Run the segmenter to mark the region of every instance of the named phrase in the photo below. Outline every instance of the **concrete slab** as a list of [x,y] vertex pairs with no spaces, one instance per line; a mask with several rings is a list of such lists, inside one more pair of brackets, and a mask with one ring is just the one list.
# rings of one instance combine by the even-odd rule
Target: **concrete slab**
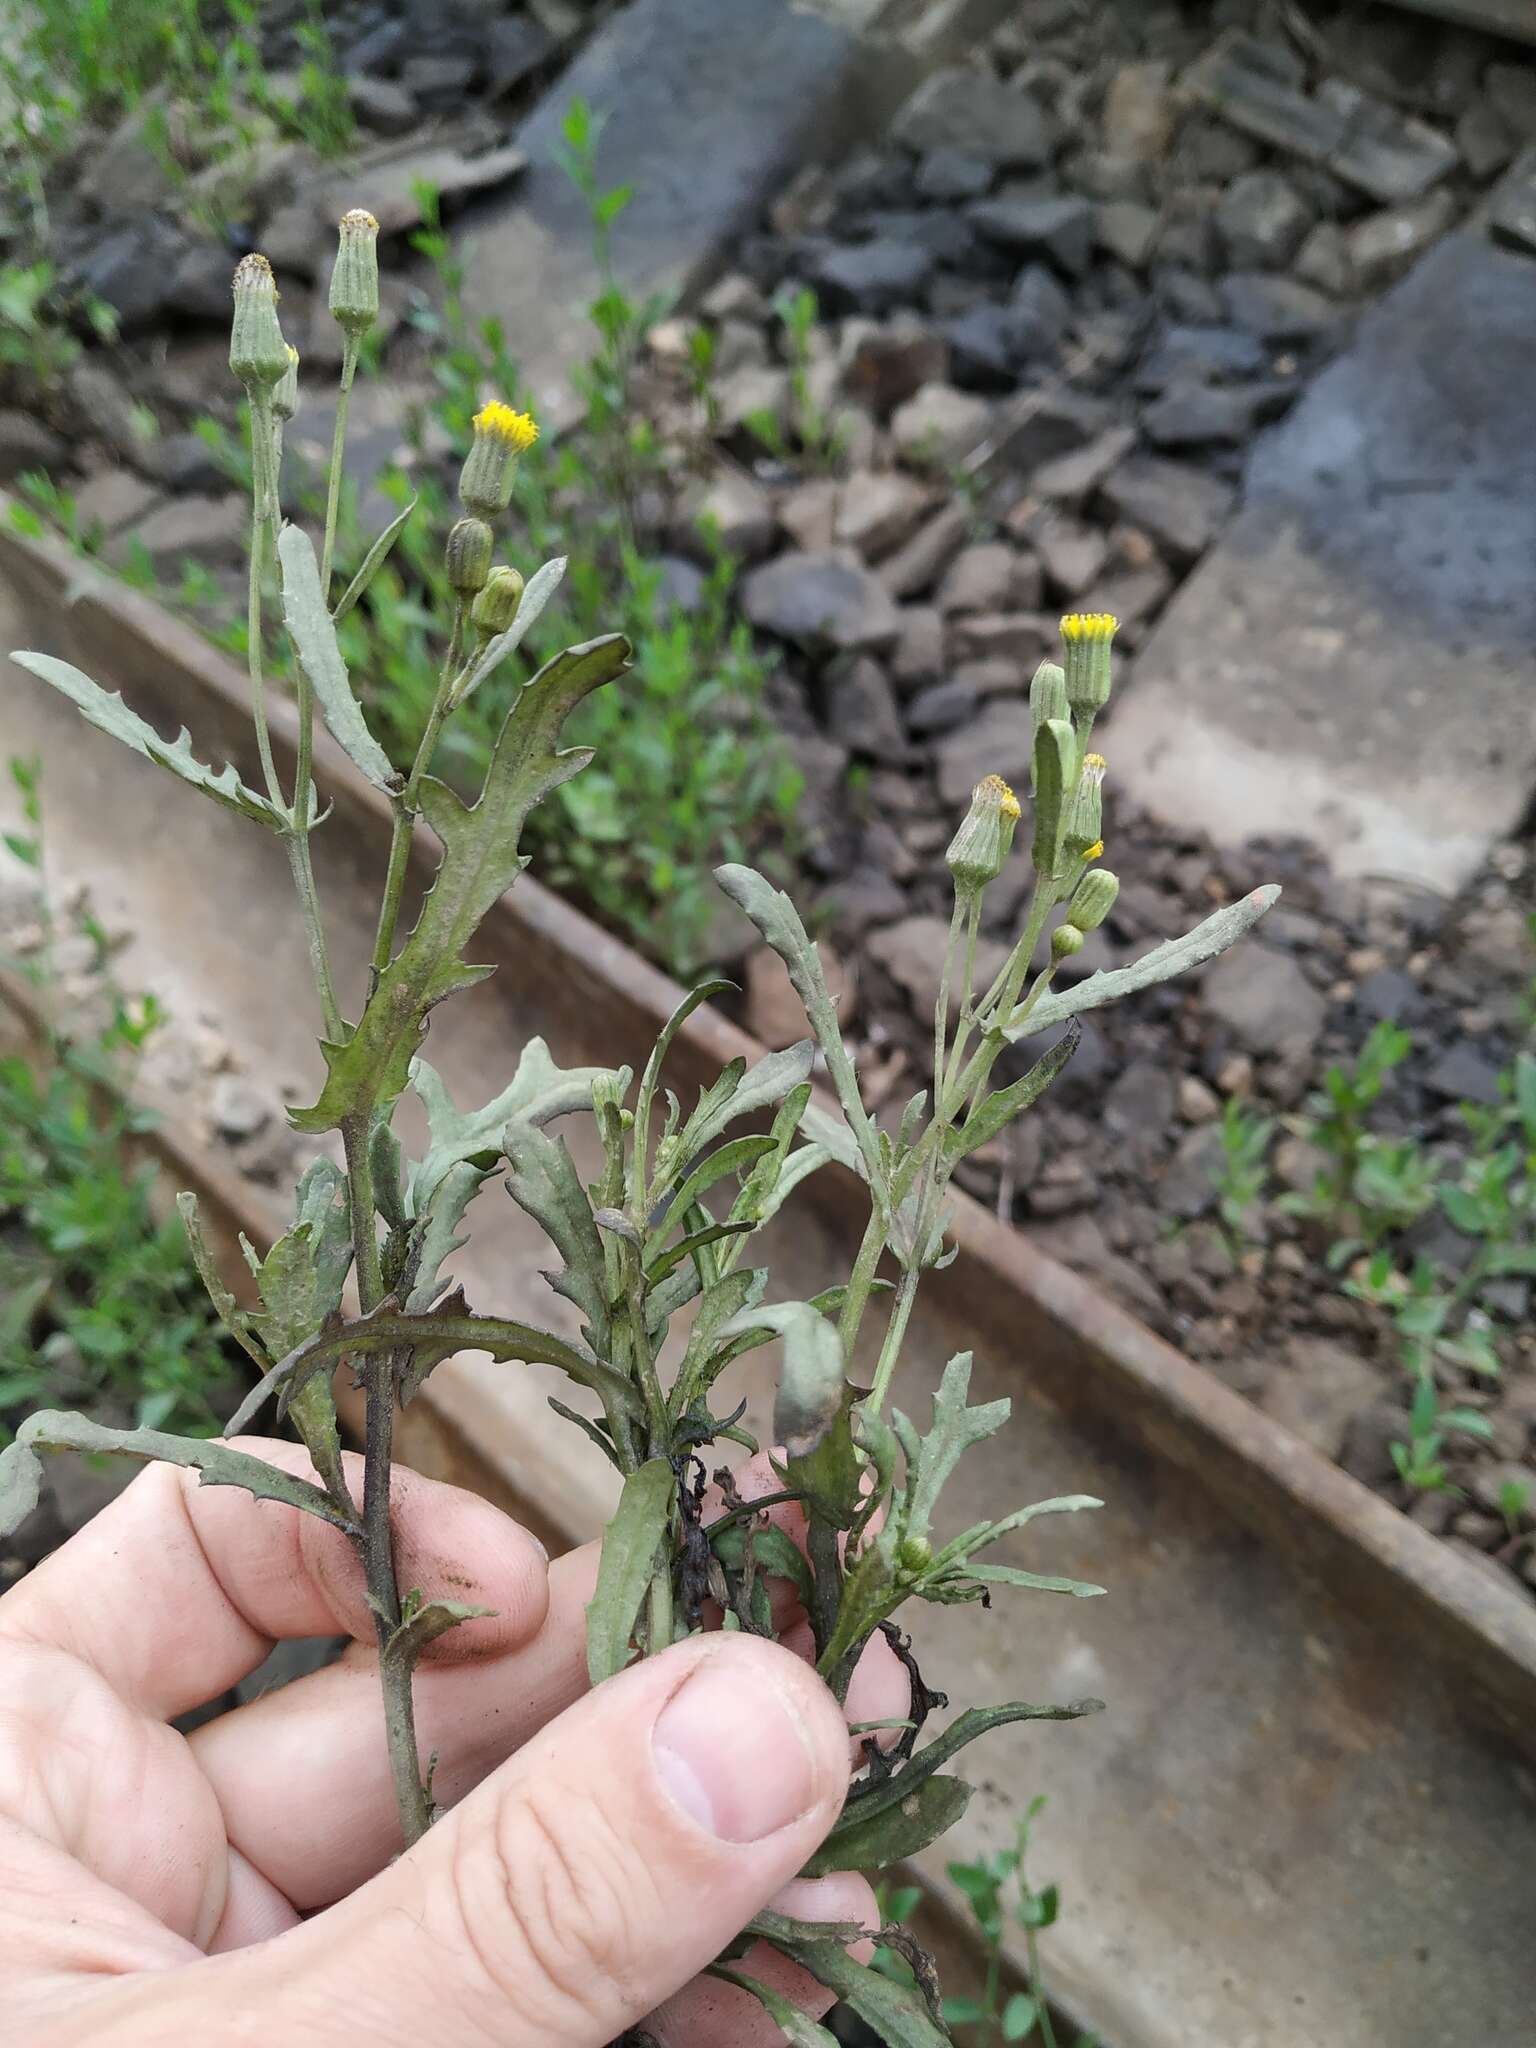
[[713,272],[803,161],[836,151],[913,88],[927,68],[1001,15],[1007,0],[817,0],[810,7],[785,0],[633,0],[585,48],[516,136],[531,166],[514,191],[489,199],[467,217],[456,238],[466,269],[466,298],[472,315],[500,317],[543,419],[562,424],[573,414],[567,374],[592,349],[585,309],[600,289],[584,203],[559,167],[561,120],[572,101],[581,96],[605,118],[599,166],[604,185],[630,184],[635,194],[613,237],[617,280],[636,298],[679,295]]
[[1138,661],[1135,683],[1111,719],[1106,746],[1117,782],[1156,814],[1231,843],[1253,834],[1300,833],[1326,849],[1342,873],[1390,873],[1451,890],[1472,872],[1492,842],[1520,823],[1536,781],[1536,450],[1521,426],[1536,412],[1536,264],[1469,230],[1445,239],[1362,323],[1354,345],[1322,374],[1290,419],[1255,447],[1240,517],[1176,599]]

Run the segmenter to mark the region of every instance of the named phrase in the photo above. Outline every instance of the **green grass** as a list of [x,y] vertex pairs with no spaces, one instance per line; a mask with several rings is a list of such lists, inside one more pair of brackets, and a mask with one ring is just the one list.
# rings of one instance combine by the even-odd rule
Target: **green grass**
[[[75,934],[90,943],[103,1006],[92,1025],[65,1025],[52,964],[55,936],[43,911],[41,947],[15,964],[37,986],[44,1011],[55,1019],[47,1044],[35,1057],[14,1053],[0,1058],[0,1414],[39,1405],[103,1405],[128,1411],[138,1425],[215,1435],[235,1377],[230,1350],[189,1257],[181,1221],[160,1194],[158,1168],[132,1159],[133,1141],[147,1126],[127,1102],[126,1088],[143,1049],[165,1018],[151,999],[130,1003],[110,983],[106,937],[86,909],[75,918]],[[37,763],[11,761],[9,773],[21,808],[20,828],[2,835],[9,856],[42,879],[44,848]]]

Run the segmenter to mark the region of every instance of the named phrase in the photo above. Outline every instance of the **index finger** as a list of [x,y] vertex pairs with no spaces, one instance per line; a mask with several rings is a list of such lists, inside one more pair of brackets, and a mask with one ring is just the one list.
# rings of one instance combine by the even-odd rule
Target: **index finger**
[[[0,1599],[0,1638],[45,1644],[69,1653],[100,1673],[126,1701],[147,1715],[167,1720],[216,1697],[257,1667],[280,1638],[342,1634],[370,1643],[376,1634],[362,1568],[346,1536],[318,1518],[230,1487],[202,1487],[192,1472],[159,1464],[147,1469],[120,1497]],[[538,1541],[487,1502],[396,1466],[390,1480],[398,1585],[494,1611],[452,1630],[431,1647],[446,1660],[498,1656],[533,1638],[547,1607],[547,1560]],[[298,1445],[242,1438],[239,1445],[290,1471],[310,1475],[310,1460]],[[361,1494],[362,1460],[347,1458],[349,1482]]]

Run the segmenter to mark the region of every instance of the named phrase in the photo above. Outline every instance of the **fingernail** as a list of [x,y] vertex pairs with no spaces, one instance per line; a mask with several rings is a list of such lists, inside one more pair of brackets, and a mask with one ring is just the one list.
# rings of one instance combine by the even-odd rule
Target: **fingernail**
[[669,1701],[652,1732],[656,1770],[671,1797],[695,1823],[720,1840],[743,1844],[763,1840],[802,1816],[817,1794],[818,1756],[812,1737],[796,1706],[755,1658],[746,1669],[738,1659],[716,1652]]

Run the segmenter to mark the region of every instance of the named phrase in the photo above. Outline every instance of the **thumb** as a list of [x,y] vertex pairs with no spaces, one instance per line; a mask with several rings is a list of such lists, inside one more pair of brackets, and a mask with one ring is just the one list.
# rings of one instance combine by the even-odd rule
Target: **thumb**
[[421,2041],[520,2048],[603,2048],[701,1970],[800,1868],[837,1818],[849,1778],[847,1723],[832,1696],[806,1664],[773,1642],[719,1633],[679,1645],[606,1683],[553,1721],[388,1870],[326,1914],[283,1939],[287,1967],[277,1972],[269,1952],[260,2004],[266,2031],[332,2047],[321,2013],[331,2016],[336,2048],[366,2039],[376,2048],[418,2048]]

